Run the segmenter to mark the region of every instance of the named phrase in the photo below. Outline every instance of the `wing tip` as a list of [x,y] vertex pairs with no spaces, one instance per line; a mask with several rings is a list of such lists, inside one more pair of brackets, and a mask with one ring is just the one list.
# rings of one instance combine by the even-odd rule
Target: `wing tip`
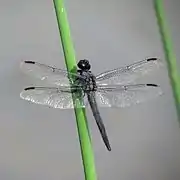
[[35,64],[37,62],[30,60],[22,60],[20,63],[20,68],[23,69],[24,69],[25,64]]
[[28,87],[23,89],[26,91],[31,90],[33,90],[35,89],[35,87]]
[[146,84],[146,86],[153,88],[157,93],[157,95],[163,95],[164,93],[162,90],[160,85],[156,84]]
[[152,84],[148,83],[150,84],[146,84],[146,86],[156,87],[160,87],[160,86],[156,84]]
[[157,57],[153,57],[145,59],[148,61],[146,62],[155,62],[159,64],[159,65],[163,65],[163,60]]
[[153,58],[147,58],[147,61],[157,61],[159,59],[155,57],[151,57]]
[[29,60],[25,60],[24,63],[29,64],[35,64],[35,61]]

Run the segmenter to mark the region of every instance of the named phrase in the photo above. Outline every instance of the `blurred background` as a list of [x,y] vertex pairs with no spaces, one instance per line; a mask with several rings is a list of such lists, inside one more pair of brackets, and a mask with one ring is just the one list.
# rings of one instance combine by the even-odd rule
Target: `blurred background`
[[[31,59],[61,68],[65,68],[63,54],[58,31],[53,2],[46,0],[15,0],[0,0],[0,44],[1,50],[0,57],[1,61],[0,74],[1,91],[0,96],[0,180],[53,180],[60,179],[67,180],[84,179],[74,111],[63,111],[29,103],[20,99],[19,94],[23,88],[38,82],[22,74],[19,68],[19,64],[22,60]],[[164,68],[155,72],[150,76],[142,78],[142,82],[160,84],[164,92],[163,96],[133,107],[122,109],[100,109],[109,137],[112,148],[112,152],[107,151],[102,141],[94,120],[89,109],[87,109],[87,114],[94,147],[97,172],[99,180],[117,179],[126,180],[175,180],[180,178],[180,132],[173,98],[165,61]],[[110,1],[94,0],[79,0],[73,1],[67,0],[65,2],[77,59],[88,58],[92,65],[92,69],[95,74],[115,67],[122,66],[153,56],[165,59],[161,42],[152,1],[148,0],[114,0]],[[173,36],[177,58],[180,57],[179,46],[180,37],[178,32],[180,31],[179,8],[180,0],[165,1],[167,17]],[[178,58],[179,68],[180,63]]]

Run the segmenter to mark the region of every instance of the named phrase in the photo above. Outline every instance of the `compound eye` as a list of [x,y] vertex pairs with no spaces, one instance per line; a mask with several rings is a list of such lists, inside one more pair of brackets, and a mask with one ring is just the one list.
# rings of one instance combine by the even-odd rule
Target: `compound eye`
[[80,69],[85,70],[89,70],[91,67],[88,60],[84,59],[85,60],[80,60],[77,65]]

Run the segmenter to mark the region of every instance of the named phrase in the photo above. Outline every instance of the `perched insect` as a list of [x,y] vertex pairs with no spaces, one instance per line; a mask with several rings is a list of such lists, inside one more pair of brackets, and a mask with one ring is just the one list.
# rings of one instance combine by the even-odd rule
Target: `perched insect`
[[[21,64],[21,68],[25,73],[35,77],[45,82],[53,85],[53,87],[30,87],[26,88],[21,92],[20,96],[21,98],[32,102],[38,104],[47,105],[54,108],[67,109],[72,109],[75,105],[77,109],[82,107],[84,108],[89,104],[103,140],[108,150],[111,151],[111,147],[108,138],[98,107],[126,107],[134,104],[134,105],[162,94],[161,89],[159,85],[150,83],[144,84],[134,84],[135,80],[141,76],[161,67],[163,65],[160,59],[156,58],[149,58],[144,60],[143,60],[127,66],[118,68],[101,73],[96,76],[90,71],[91,67],[89,61],[85,59],[79,61],[77,65],[78,67],[77,73],[72,73],[62,69],[58,69],[47,65],[32,61],[23,61]],[[80,103],[73,103],[72,94],[78,94],[77,99],[81,98],[81,101],[77,101]]]

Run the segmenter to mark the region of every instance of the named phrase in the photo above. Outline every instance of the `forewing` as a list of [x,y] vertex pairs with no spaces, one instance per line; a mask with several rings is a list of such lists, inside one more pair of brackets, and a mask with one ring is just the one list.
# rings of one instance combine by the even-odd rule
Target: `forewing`
[[79,76],[80,75],[74,74],[76,73],[71,73],[67,71],[62,69],[58,69],[50,66],[33,61],[23,61],[20,66],[22,71],[26,74],[30,75],[31,76],[41,80],[47,83],[59,86],[64,86],[62,85],[69,86],[69,79],[70,77],[70,82],[72,82],[72,78]]
[[163,66],[163,61],[157,58],[149,58],[144,60],[143,60],[124,67],[117,68],[109,71],[104,72],[96,76],[97,83],[102,83],[102,80],[104,84],[128,84],[132,82],[133,82],[140,77],[150,73],[151,72],[158,69]]
[[82,101],[80,102],[76,99],[75,103],[74,105],[73,102],[71,91],[71,88],[69,87],[58,88],[52,87],[28,87],[30,88],[26,88],[21,92],[20,97],[25,100],[30,101],[37,104],[46,105],[50,107],[64,109],[73,109],[75,104],[76,109],[77,108],[85,107],[85,105],[82,98],[81,97]]
[[129,106],[138,104],[156,97],[162,94],[162,90],[161,89],[158,85],[152,84],[136,84],[134,85],[130,85],[122,86],[120,85],[110,86],[105,85],[99,86],[96,94],[97,104],[101,107],[127,107]]

